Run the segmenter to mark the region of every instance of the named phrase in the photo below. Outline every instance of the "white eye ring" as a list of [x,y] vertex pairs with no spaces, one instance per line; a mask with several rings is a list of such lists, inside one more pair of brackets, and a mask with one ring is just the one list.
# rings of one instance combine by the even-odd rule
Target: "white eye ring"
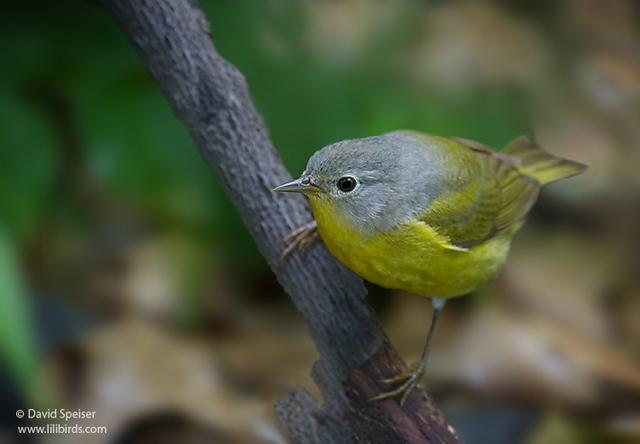
[[349,175],[341,177],[337,182],[336,185],[339,190],[345,193],[349,193],[355,189],[358,183],[357,179]]

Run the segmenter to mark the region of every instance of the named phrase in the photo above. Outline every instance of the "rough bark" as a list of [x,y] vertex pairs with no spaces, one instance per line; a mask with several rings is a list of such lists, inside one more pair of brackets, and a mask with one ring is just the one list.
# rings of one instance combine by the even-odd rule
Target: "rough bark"
[[284,266],[279,266],[279,256],[283,248],[282,236],[312,219],[304,198],[290,195],[282,196],[272,192],[272,187],[291,178],[270,140],[263,121],[252,103],[245,80],[241,73],[218,54],[213,45],[207,19],[196,0],[102,0],[137,50],[143,61],[164,92],[176,115],[188,129],[203,158],[216,173],[262,253],[305,320],[320,355],[312,373],[326,401],[319,406],[306,391],[299,389],[277,404],[276,409],[281,425],[296,443],[407,442],[416,443],[457,442],[457,437],[442,415],[423,393],[415,391],[402,409],[395,400],[370,403],[369,398],[385,389],[377,381],[404,368],[404,364],[386,339],[365,299],[366,291],[362,281],[333,258],[322,244],[318,243],[299,254],[293,254]]

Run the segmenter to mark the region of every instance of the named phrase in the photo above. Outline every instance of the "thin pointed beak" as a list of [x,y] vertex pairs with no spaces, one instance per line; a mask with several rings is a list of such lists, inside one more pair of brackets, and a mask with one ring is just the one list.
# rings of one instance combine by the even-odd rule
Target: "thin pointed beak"
[[302,176],[302,177],[280,185],[274,188],[273,191],[278,192],[292,192],[303,193],[316,192],[321,191],[320,187],[319,187],[312,182],[308,176]]

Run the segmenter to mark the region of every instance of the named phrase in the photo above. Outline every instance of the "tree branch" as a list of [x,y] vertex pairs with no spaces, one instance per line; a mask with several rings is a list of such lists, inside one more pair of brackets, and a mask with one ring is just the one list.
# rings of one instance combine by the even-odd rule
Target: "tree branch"
[[303,316],[320,356],[312,372],[326,402],[319,407],[304,390],[299,389],[275,406],[281,425],[296,443],[407,442],[416,443],[457,442],[457,437],[442,415],[424,395],[416,390],[401,409],[396,400],[369,402],[370,398],[384,389],[377,381],[404,369],[404,365],[385,337],[365,299],[366,291],[361,280],[334,259],[321,243],[291,256],[284,267],[278,266],[284,235],[312,219],[305,199],[289,195],[284,197],[272,192],[272,187],[290,178],[270,140],[263,121],[255,109],[242,74],[219,55],[213,45],[207,20],[196,0],[103,0],[137,50],[143,61],[167,97],[176,115],[188,129],[202,156],[219,178],[244,222],[279,281]]

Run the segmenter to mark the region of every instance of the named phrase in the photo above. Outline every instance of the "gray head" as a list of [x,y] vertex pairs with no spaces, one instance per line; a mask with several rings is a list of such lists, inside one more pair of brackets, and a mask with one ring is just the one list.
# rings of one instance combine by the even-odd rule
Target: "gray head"
[[325,147],[314,154],[309,160],[306,168],[300,178],[277,187],[274,191],[301,192],[315,199],[329,199],[341,209],[347,220],[369,233],[388,229],[410,219],[425,208],[434,197],[438,195],[442,177],[442,159],[437,150],[430,149],[432,146],[404,132],[392,132],[380,136],[342,141]]

